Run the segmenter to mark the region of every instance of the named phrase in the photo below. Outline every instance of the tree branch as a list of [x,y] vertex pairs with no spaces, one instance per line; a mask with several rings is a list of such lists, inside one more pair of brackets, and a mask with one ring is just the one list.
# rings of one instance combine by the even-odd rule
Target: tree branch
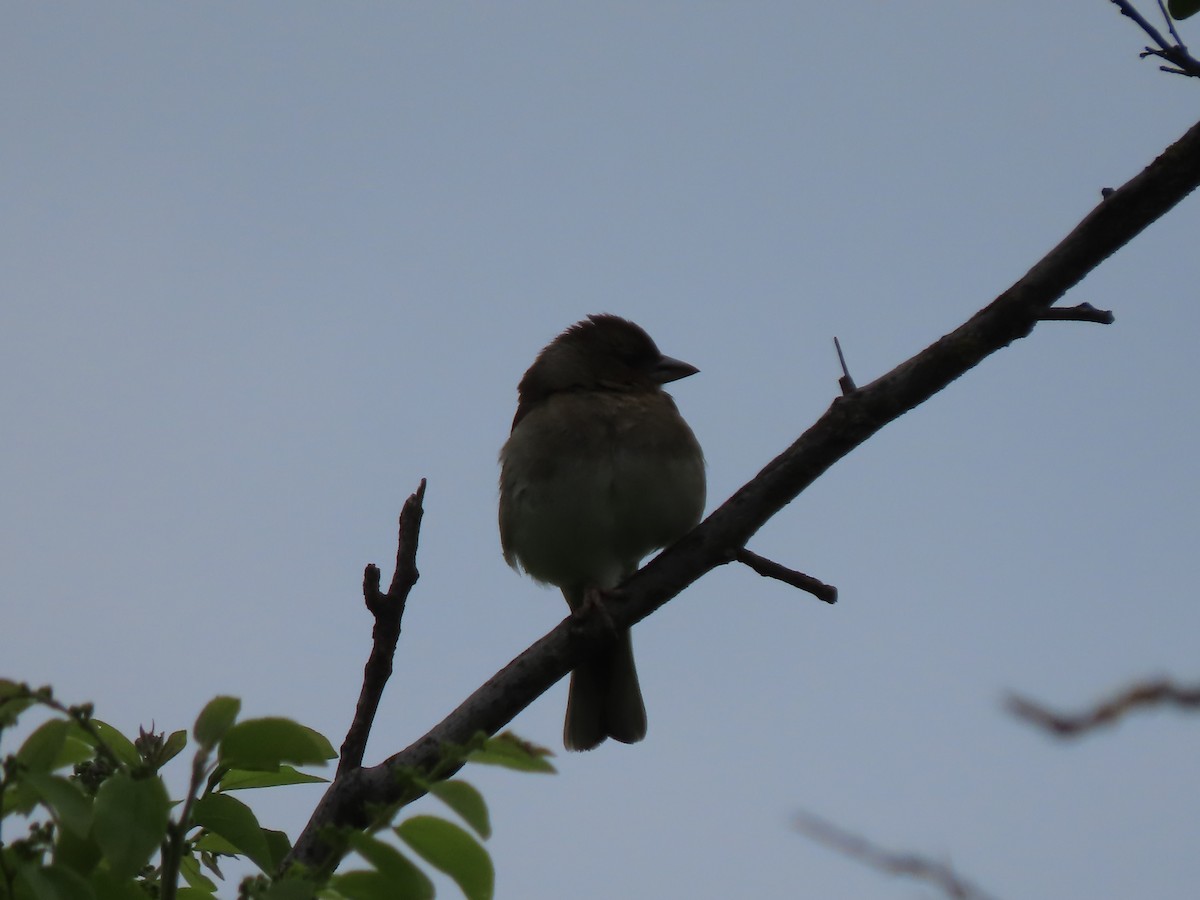
[[1006,705],[1010,712],[1059,737],[1074,737],[1117,721],[1133,710],[1146,707],[1170,705],[1185,709],[1200,709],[1200,685],[1183,687],[1166,680],[1156,680],[1131,686],[1113,697],[1079,714],[1069,715],[1054,713],[1038,703],[1016,695],[1010,697]]
[[990,896],[966,881],[949,866],[915,854],[885,851],[862,837],[802,812],[796,817],[795,826],[805,836],[879,871],[895,875],[904,875],[936,885],[948,897],[958,900],[990,900]]
[[1162,0],[1156,0],[1161,14],[1176,45],[1186,50],[1186,48],[1182,39],[1175,27],[1174,21],[1171,16],[1167,8],[1167,4]]
[[806,574],[789,568],[746,549],[742,548],[734,553],[731,561],[741,562],[761,576],[776,579],[807,592],[828,604],[837,603],[838,592],[836,587],[824,583]]
[[342,743],[336,779],[361,766],[367,741],[385,686],[393,671],[393,659],[401,629],[401,623],[409,593],[419,577],[416,558],[426,481],[422,479],[416,492],[408,497],[400,513],[397,556],[392,582],[386,595],[380,591],[380,570],[372,563],[364,571],[363,591],[365,604],[374,617],[372,650],[364,667],[364,677],[354,718]]
[[[833,401],[828,410],[790,446],[685,537],[623,583],[618,596],[604,601],[616,627],[628,627],[647,617],[711,569],[728,561],[764,524],[834,464],[890,422],[926,400],[993,353],[1030,333],[1046,310],[1106,258],[1182,200],[1200,181],[1200,125],[1196,125],[1143,171],[1106,198],[1020,280],[958,328],[875,381]],[[327,842],[322,830],[329,826],[363,827],[369,820],[369,809],[400,801],[403,789],[395,774],[406,766],[428,772],[439,760],[444,744],[462,744],[479,732],[494,734],[577,664],[604,639],[603,629],[565,620],[487,681],[441,722],[407,748],[375,766],[350,770],[330,786],[295,845],[291,859],[326,871],[335,868],[343,851]]]
[[[1150,56],[1160,58],[1172,63],[1175,68],[1160,67],[1163,71],[1194,77],[1200,77],[1200,62],[1191,56],[1180,40],[1176,45],[1170,42],[1139,13],[1129,0],[1111,0],[1118,8],[1122,14],[1135,22],[1158,47],[1145,47],[1140,56],[1144,58]],[[1173,36],[1178,40],[1178,36],[1167,14],[1167,22]]]
[[1089,322],[1101,324],[1114,324],[1115,318],[1111,310],[1100,310],[1086,302],[1073,307],[1051,307],[1043,311],[1039,316],[1040,321],[1070,321]]

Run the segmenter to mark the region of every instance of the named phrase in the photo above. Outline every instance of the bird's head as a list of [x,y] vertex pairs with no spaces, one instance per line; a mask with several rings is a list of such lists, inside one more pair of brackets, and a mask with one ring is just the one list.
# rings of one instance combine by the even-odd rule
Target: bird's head
[[576,390],[643,391],[657,390],[661,385],[695,374],[699,369],[687,363],[662,354],[648,334],[636,324],[610,313],[591,316],[565,330],[541,352],[520,382],[519,393],[522,404],[533,403],[556,392]]

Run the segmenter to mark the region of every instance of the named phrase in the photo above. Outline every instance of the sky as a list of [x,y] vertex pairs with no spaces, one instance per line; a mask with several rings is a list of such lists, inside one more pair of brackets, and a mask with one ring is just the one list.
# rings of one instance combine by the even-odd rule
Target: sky
[[[816,4],[770,2],[145,4],[114,3],[8,4],[2,15],[0,441],[0,675],[46,684],[124,730],[186,728],[211,696],[241,696],[244,716],[290,715],[340,742],[352,714],[371,634],[359,587],[366,562],[390,568],[402,500],[428,478],[419,568],[391,681],[366,756],[370,764],[411,743],[567,612],[561,598],[504,565],[496,529],[497,453],[509,430],[519,378],[542,345],[590,312],[623,314],[701,372],[671,390],[707,453],[710,511],[808,427],[838,394],[834,335],[863,385],[954,328],[1020,277],[1098,202],[1101,190],[1131,178],[1195,121],[1197,85],[1137,58],[1146,38],[1105,0]],[[1194,558],[1200,483],[1196,476],[1197,198],[1189,199],[1091,275],[1064,300],[1114,310],[1116,324],[1046,323],[856,449],[753,537],[751,549],[838,586],[836,607],[733,566],[711,573],[634,631],[650,726],[645,742],[556,757],[554,777],[468,769],[492,807],[498,898],[849,897],[873,900],[938,896],[936,889],[876,873],[796,833],[794,817],[804,810],[892,849],[929,855],[1000,898],[1195,897],[1200,791],[1194,774],[1200,723],[1175,712],[1146,712],[1072,744],[1054,741],[1003,711],[1011,690],[1074,711],[1141,677],[1197,678]],[[559,684],[512,723],[522,737],[559,749],[566,684]],[[246,797],[268,826],[299,834],[320,789]]]

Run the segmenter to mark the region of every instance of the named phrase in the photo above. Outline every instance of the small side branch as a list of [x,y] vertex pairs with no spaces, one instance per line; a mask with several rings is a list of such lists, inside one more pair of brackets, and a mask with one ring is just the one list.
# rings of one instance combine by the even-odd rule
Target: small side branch
[[417,490],[406,501],[400,514],[397,556],[393,578],[386,594],[380,591],[381,575],[377,566],[369,564],[364,571],[363,590],[365,604],[375,619],[372,648],[364,669],[364,676],[356,711],[341,748],[337,777],[361,766],[367,741],[385,687],[393,670],[393,660],[408,595],[419,578],[416,557],[426,483],[422,478]]
[[814,817],[803,813],[796,817],[795,826],[805,836],[881,872],[911,877],[935,885],[948,897],[958,900],[990,900],[990,896],[966,881],[949,866],[915,854],[896,853],[879,848],[862,837]]
[[809,593],[826,603],[833,604],[837,602],[838,592],[836,587],[825,583],[804,573],[791,569],[746,549],[742,548],[733,554],[733,559],[747,566],[760,575],[778,580]]
[[[1111,0],[1118,8],[1122,14],[1135,22],[1157,47],[1146,46],[1140,54],[1141,58],[1156,57],[1171,63],[1171,66],[1159,66],[1162,71],[1194,77],[1200,77],[1200,61],[1192,57],[1182,42],[1174,43],[1170,41],[1141,15],[1129,0]],[[1172,33],[1178,42],[1178,38],[1168,14],[1167,21]]]
[[1200,709],[1200,685],[1186,687],[1177,685],[1167,680],[1157,680],[1134,685],[1089,710],[1074,715],[1058,714],[1033,701],[1014,695],[1009,698],[1006,704],[1010,712],[1059,737],[1074,737],[1102,726],[1112,724],[1134,709],[1167,705],[1185,709]]
[[839,385],[842,391],[843,396],[847,396],[858,389],[848,370],[847,364],[839,340],[835,335],[834,340],[835,347],[839,360],[843,374],[839,379]]
[[1171,16],[1167,8],[1167,4],[1162,0],[1157,0],[1160,12],[1166,23],[1169,31],[1177,46],[1181,48],[1186,49],[1184,42],[1175,27],[1174,21]]
[[1115,318],[1111,310],[1100,310],[1086,302],[1073,307],[1050,307],[1042,311],[1038,316],[1039,320],[1046,321],[1069,321],[1090,322],[1100,324],[1113,324]]

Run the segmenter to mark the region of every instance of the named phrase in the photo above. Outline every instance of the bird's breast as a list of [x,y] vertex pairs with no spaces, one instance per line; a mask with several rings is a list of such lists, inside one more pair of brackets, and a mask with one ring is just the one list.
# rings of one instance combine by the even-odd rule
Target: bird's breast
[[698,443],[667,394],[658,392],[647,397],[603,394],[569,395],[540,404],[520,421],[502,451],[500,526],[506,559],[519,563],[532,577],[563,587],[586,585],[611,586],[633,570],[645,555],[676,540],[699,520],[705,500],[704,462]]

